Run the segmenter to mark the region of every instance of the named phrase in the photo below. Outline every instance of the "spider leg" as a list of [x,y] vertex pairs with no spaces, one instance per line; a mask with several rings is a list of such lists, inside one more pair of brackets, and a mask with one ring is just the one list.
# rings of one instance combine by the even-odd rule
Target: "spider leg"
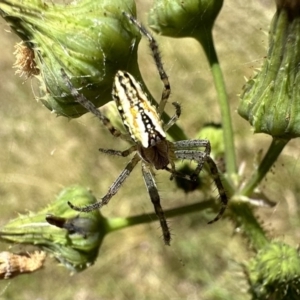
[[167,171],[172,174],[171,175],[170,180],[173,180],[174,177],[179,177],[190,181],[194,181],[194,177],[191,177],[191,175],[189,175],[181,173],[174,169],[174,171],[171,167],[170,169],[168,166],[163,169]]
[[101,200],[97,202],[83,207],[79,207],[74,205],[70,202],[68,200],[68,205],[73,209],[80,212],[89,212],[100,208],[105,205],[107,205],[110,200],[118,191],[123,183],[127,178],[140,160],[140,156],[136,153],[126,166],[125,168],[114,182],[110,187],[107,193]]
[[[175,153],[176,158],[181,159],[195,160],[198,163],[196,168],[192,175],[190,175],[190,180],[195,180],[198,176],[200,172],[203,168],[203,166],[206,160],[206,156],[210,156],[211,149],[209,140],[181,140],[183,141],[178,141],[173,143],[175,149],[174,153]],[[203,151],[197,150],[191,150],[193,149],[197,149],[199,148],[202,147],[206,150]]]
[[174,151],[176,158],[186,160],[193,160],[197,162],[197,166],[196,168],[191,175],[187,175],[191,181],[195,181],[199,174],[203,168],[204,164],[207,159],[207,154],[201,151],[197,150],[177,150],[175,151]]
[[211,148],[209,140],[204,140],[204,139],[202,140],[183,140],[175,142],[174,143],[175,149],[191,149],[203,147],[206,150],[202,151],[207,154],[209,156],[211,152]]
[[100,110],[90,101],[83,95],[79,93],[77,89],[74,87],[64,69],[61,69],[62,76],[64,80],[66,85],[70,91],[76,102],[83,106],[84,108],[96,116],[110,132],[113,136],[122,138],[122,139],[127,141],[131,140],[129,135],[121,133],[120,131],[113,126],[108,118],[100,112]]
[[179,103],[177,102],[173,102],[172,104],[175,108],[175,114],[173,116],[165,126],[164,124],[164,130],[166,133],[169,129],[169,128],[173,126],[179,118],[181,114],[181,107]]
[[162,208],[160,202],[160,197],[158,193],[157,187],[150,169],[143,161],[142,164],[142,171],[144,179],[151,201],[153,204],[155,212],[160,222],[160,224],[162,229],[164,241],[166,245],[170,245],[171,237],[169,228]]
[[134,146],[130,147],[130,148],[123,151],[120,151],[112,149],[107,149],[99,148],[99,151],[106,154],[115,156],[119,156],[126,157],[130,155],[132,153],[137,150],[137,146]]
[[158,109],[158,114],[161,116],[164,111],[165,106],[167,102],[171,92],[171,89],[167,74],[166,73],[164,69],[157,43],[153,36],[147,31],[147,29],[132,16],[126,12],[122,12],[139,30],[144,36],[148,39],[150,48],[158,71],[160,76],[160,78],[164,85],[161,98]]
[[[210,142],[207,140],[186,140],[182,141],[174,142],[175,149],[182,149],[174,151],[176,158],[183,159],[194,160],[197,162],[197,166],[194,172],[190,176],[190,180],[194,180],[199,174],[202,169],[205,162],[207,163],[210,170],[210,174],[217,188],[220,198],[222,206],[217,216],[207,224],[213,223],[219,220],[224,213],[228,203],[228,198],[224,187],[221,180],[219,172],[217,166],[214,161],[210,156],[211,147],[210,146]],[[197,148],[200,147],[204,147],[204,152],[197,150],[188,150],[193,148]]]
[[218,190],[221,202],[222,205],[220,210],[216,217],[212,220],[207,223],[210,224],[211,224],[217,221],[221,218],[225,211],[228,203],[228,198],[226,194],[226,192],[221,180],[216,163],[215,164],[214,160],[209,156],[206,157],[206,163],[207,161],[209,167],[211,176],[213,179]]

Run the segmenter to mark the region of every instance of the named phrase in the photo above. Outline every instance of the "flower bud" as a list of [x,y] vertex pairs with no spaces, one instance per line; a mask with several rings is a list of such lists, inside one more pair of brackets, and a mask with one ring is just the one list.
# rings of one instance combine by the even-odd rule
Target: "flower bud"
[[4,227],[0,229],[0,237],[3,241],[21,244],[34,245],[51,254],[63,264],[74,272],[83,270],[93,264],[98,254],[98,250],[106,233],[104,218],[100,214],[98,210],[88,213],[79,214],[68,206],[67,202],[70,201],[76,205],[86,205],[94,203],[96,200],[94,196],[84,188],[79,186],[74,186],[65,189],[61,192],[56,201],[51,204],[46,208],[36,213],[29,213],[29,215],[21,215],[17,218],[7,223]]
[[256,256],[250,262],[246,268],[246,272],[250,286],[250,292],[252,293],[253,299],[279,299],[284,300],[299,299],[300,295],[299,289],[300,281],[300,259],[298,250],[295,249],[288,245],[278,242],[272,242],[258,252]]
[[137,65],[137,45],[141,35],[121,12],[125,11],[135,16],[135,4],[133,0],[103,0],[99,1],[89,0],[75,1],[68,5],[61,5],[39,0],[6,0],[0,2],[0,13],[13,29],[34,53],[36,66],[40,71],[41,95],[40,99],[46,107],[56,114],[71,117],[78,117],[87,111],[80,104],[76,103],[66,86],[61,74],[62,67],[71,79],[74,86],[98,107],[111,100],[111,91],[113,78],[118,69],[125,69],[136,75]]
[[[272,22],[270,32],[269,48],[267,56],[261,69],[254,77],[248,81],[244,87],[238,111],[241,116],[250,122],[254,128],[254,132],[258,133],[263,132],[277,138],[288,139],[294,138],[300,136],[300,104],[299,100],[300,90],[300,70],[299,66],[300,58],[300,40],[299,36],[300,28],[300,15],[299,10],[290,10],[287,6],[278,7]],[[284,3],[289,1],[280,1]]]
[[215,20],[223,4],[223,0],[188,0],[184,1],[178,0],[156,0],[149,14],[149,22],[150,26],[154,31],[166,36],[175,37],[194,37],[194,35],[198,37],[203,34],[203,38],[205,38],[206,32],[211,30]]
[[209,123],[210,124],[205,124],[201,129],[198,134],[198,138],[200,139],[204,139],[209,140],[211,148],[211,152],[210,155],[213,159],[214,160],[218,161],[220,159],[224,156],[225,149],[224,148],[224,142],[223,129],[221,124]]

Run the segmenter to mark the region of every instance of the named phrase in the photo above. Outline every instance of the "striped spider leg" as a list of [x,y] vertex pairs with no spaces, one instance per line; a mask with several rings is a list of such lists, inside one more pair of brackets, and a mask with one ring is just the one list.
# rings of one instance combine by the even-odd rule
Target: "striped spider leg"
[[[216,164],[210,155],[211,150],[211,146],[209,140],[182,140],[173,143],[175,148],[174,152],[177,159],[189,160],[197,162],[197,167],[191,175],[186,175],[188,180],[195,181],[199,175],[200,172],[203,168],[205,161],[209,168],[211,177],[212,177],[219,193],[219,198],[220,196],[222,206],[219,212],[216,217],[212,220],[207,223],[211,224],[219,220],[224,213],[228,203],[228,199],[220,177],[218,169]],[[206,151],[200,151],[199,148],[204,148]]]
[[[132,75],[125,71],[118,71],[114,79],[112,95],[123,122],[124,126],[127,131],[125,134],[113,127],[109,119],[102,114],[94,105],[75,89],[66,73],[62,70],[63,77],[75,100],[100,119],[103,124],[107,127],[111,134],[122,139],[131,141],[133,145],[124,151],[109,149],[99,149],[101,152],[112,155],[126,157],[135,152],[132,158],[118,177],[110,187],[107,193],[99,202],[83,207],[78,207],[69,202],[70,207],[77,211],[84,212],[88,212],[100,208],[108,203],[112,197],[116,194],[123,183],[128,177],[139,161],[141,161],[143,178],[161,226],[165,244],[169,246],[171,239],[170,231],[162,208],[160,202],[160,198],[154,178],[154,168],[157,170],[164,169],[171,173],[171,178],[175,176],[180,176],[193,181],[199,174],[205,162],[209,165],[211,173],[221,196],[222,208],[217,216],[210,223],[219,219],[224,212],[227,204],[227,197],[220,179],[217,167],[210,156],[210,143],[206,140],[191,140],[171,142],[166,139],[166,132],[171,126],[175,124],[181,113],[181,109],[179,104],[175,102],[172,103],[175,108],[175,114],[167,124],[163,124],[161,117],[170,94],[170,86],[167,75],[164,70],[159,52],[157,43],[150,33],[134,18],[130,15],[124,12],[124,16],[128,18],[140,31],[148,40],[160,77],[163,83],[163,89],[161,99],[158,108],[152,105],[143,91],[141,85],[136,81]],[[193,174],[189,175],[181,174],[175,170],[175,159],[185,159],[197,161],[197,166]],[[199,147],[205,148],[200,152]]]

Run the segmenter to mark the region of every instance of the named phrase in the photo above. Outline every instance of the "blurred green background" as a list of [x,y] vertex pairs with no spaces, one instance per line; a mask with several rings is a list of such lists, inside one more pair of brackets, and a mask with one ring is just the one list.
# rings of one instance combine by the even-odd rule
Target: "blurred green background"
[[[75,299],[79,300],[102,299],[250,299],[240,263],[248,260],[252,254],[247,243],[227,218],[210,226],[206,224],[213,214],[196,213],[168,220],[174,237],[170,248],[163,243],[158,222],[134,227],[109,235],[104,242],[95,265],[81,273],[70,276],[68,270],[59,266],[54,259],[48,258],[44,269],[35,273],[0,282],[0,299],[44,299]],[[105,148],[126,149],[126,143],[113,138],[95,117],[89,114],[75,120],[55,116],[33,98],[37,91],[35,79],[25,81],[14,74],[14,44],[20,41],[0,18],[1,41],[0,74],[0,157],[1,161],[0,182],[0,227],[20,213],[38,210],[47,205],[63,188],[73,184],[81,184],[91,189],[96,196],[102,196],[124,167],[128,159],[108,157],[98,152],[99,147]],[[215,25],[214,32],[215,42],[227,86],[233,120],[239,166],[246,165],[242,175],[246,178],[253,167],[256,155],[261,148],[265,152],[271,138],[263,134],[253,135],[247,122],[240,118],[236,112],[239,94],[245,81],[243,76],[250,77],[263,61],[266,54],[269,24],[276,7],[271,0],[249,1],[226,0]],[[166,70],[169,76],[172,88],[171,100],[182,103],[183,113],[178,123],[191,138],[196,138],[196,134],[205,123],[221,121],[211,74],[206,60],[197,43],[190,39],[176,39],[157,37]],[[297,229],[299,216],[297,195],[300,187],[297,181],[299,155],[296,140],[288,145],[279,161],[261,185],[262,191],[279,204],[274,208],[258,208],[257,214],[270,234],[292,245],[297,245],[300,233]],[[154,212],[146,191],[139,165],[118,193],[102,211],[105,216],[117,217]],[[200,201],[203,197],[200,191],[187,195],[177,189],[174,182],[170,182],[167,172],[159,171],[156,178],[164,209]],[[142,39],[139,50],[139,63],[144,80],[155,97],[159,99],[162,87],[146,41]],[[137,2],[138,19],[147,25],[147,12],[151,6],[151,1],[141,1]],[[8,250],[16,252],[24,250],[24,246],[1,244],[1,251]],[[172,112],[172,106],[168,104],[167,111]]]

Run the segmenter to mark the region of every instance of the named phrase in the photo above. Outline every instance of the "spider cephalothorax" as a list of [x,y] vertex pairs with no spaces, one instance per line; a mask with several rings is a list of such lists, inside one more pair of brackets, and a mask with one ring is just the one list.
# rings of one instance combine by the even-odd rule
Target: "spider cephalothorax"
[[[114,136],[134,143],[129,149],[122,151],[110,149],[98,149],[104,153],[125,157],[135,152],[133,157],[109,189],[107,193],[99,202],[83,207],[78,207],[69,202],[70,207],[78,211],[87,212],[100,208],[108,203],[111,198],[117,193],[121,185],[130,174],[139,161],[141,161],[143,178],[156,213],[159,219],[162,229],[165,244],[169,245],[171,240],[170,231],[162,208],[160,203],[160,199],[153,175],[153,167],[158,170],[163,169],[171,173],[171,179],[175,176],[183,177],[188,180],[195,180],[198,176],[203,167],[204,163],[208,164],[212,176],[219,192],[222,204],[222,208],[218,214],[210,223],[217,221],[225,211],[228,200],[220,178],[216,164],[210,156],[210,142],[207,140],[186,140],[171,142],[166,139],[166,133],[171,126],[175,123],[180,116],[181,112],[180,106],[177,102],[173,102],[175,109],[175,115],[165,124],[162,122],[161,117],[170,94],[170,85],[162,64],[156,41],[148,31],[137,20],[127,13],[123,12],[124,16],[136,26],[144,36],[148,39],[159,74],[164,86],[161,99],[157,109],[149,100],[139,84],[132,75],[125,71],[118,71],[114,79],[113,90],[112,95],[127,131],[127,133],[123,133],[112,126],[109,119],[100,112],[94,105],[75,89],[66,73],[62,70],[63,77],[75,100],[100,119],[102,122]],[[175,159],[182,159],[193,160],[198,163],[195,170],[191,175],[186,175],[178,173],[175,168]],[[204,147],[204,151],[199,150]]]

